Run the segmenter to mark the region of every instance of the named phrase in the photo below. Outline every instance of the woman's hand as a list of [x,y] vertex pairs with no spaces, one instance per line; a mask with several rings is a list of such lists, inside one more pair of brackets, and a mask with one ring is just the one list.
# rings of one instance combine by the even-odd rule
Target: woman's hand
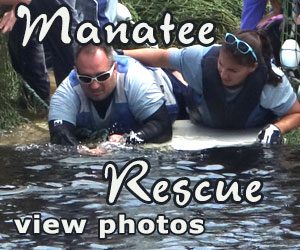
[[281,133],[279,129],[279,128],[272,124],[269,124],[259,132],[257,141],[264,145],[276,145],[283,144],[284,141]]

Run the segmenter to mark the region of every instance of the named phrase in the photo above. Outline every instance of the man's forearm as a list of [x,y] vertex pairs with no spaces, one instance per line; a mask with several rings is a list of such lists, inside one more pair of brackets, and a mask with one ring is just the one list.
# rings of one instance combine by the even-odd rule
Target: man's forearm
[[163,143],[171,139],[172,135],[172,123],[168,113],[168,111],[165,105],[164,103],[154,114],[144,121],[144,123],[141,128],[137,131],[136,130],[137,136],[145,142]]
[[66,145],[70,145],[74,146],[78,144],[78,142],[75,136],[74,129],[75,131],[75,126],[72,124],[68,122],[61,120],[52,120],[48,122],[49,127],[50,139],[51,143],[55,144]]

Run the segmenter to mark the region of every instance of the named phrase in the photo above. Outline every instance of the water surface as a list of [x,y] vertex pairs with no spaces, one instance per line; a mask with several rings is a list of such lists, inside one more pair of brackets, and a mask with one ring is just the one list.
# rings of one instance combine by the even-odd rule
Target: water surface
[[[76,153],[74,149],[70,148],[36,145],[0,147],[0,249],[159,249],[300,249],[300,189],[299,185],[300,175],[300,148],[288,146],[269,148],[253,147],[214,149],[198,152],[171,151],[166,149],[125,148],[113,151],[101,157],[82,156]],[[191,179],[191,187],[201,180],[207,179],[213,182],[221,178],[229,181],[237,179],[243,184],[255,178],[261,179],[264,185],[262,191],[264,198],[259,204],[251,205],[245,202],[240,204],[229,201],[221,205],[213,201],[204,204],[198,204],[194,200],[185,208],[177,208],[172,200],[163,205],[146,204],[135,197],[124,187],[116,204],[111,206],[106,203],[108,183],[102,176],[103,165],[109,161],[114,161],[120,169],[129,161],[141,157],[147,159],[151,165],[151,172],[141,183],[149,191],[155,181],[162,177],[166,178],[172,183],[182,177]],[[182,218],[188,221],[197,218],[205,219],[205,232],[199,235],[191,235],[187,233],[180,235],[161,235],[156,232],[150,235],[143,235],[139,233],[132,235],[120,235],[116,232],[105,239],[98,239],[99,231],[98,220],[104,218],[118,218],[119,213],[124,213],[129,218],[134,218],[137,222],[145,217],[155,219],[160,213],[170,219]],[[52,218],[64,218],[89,219],[82,235],[70,234],[48,235],[44,233],[33,235],[32,228],[24,235],[18,234],[12,219],[21,218],[30,218],[39,212],[42,221]]]

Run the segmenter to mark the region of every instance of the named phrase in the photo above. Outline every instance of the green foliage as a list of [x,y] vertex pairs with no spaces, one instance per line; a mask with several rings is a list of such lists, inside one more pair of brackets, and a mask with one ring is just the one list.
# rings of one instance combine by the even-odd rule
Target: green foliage
[[284,135],[285,140],[286,144],[291,145],[299,145],[300,143],[300,128],[293,130],[290,132]]
[[171,0],[167,1],[155,0],[123,0],[122,3],[130,10],[134,20],[135,21],[144,20],[154,25],[161,21],[163,14],[167,11],[172,14],[176,23],[191,21],[198,25],[204,22],[211,21],[215,23],[216,27],[216,36],[218,40],[222,39],[226,32],[235,30],[239,27],[242,4],[242,0]]
[[0,95],[0,129],[6,129],[16,125],[20,124],[22,118],[16,110],[16,103],[21,94],[20,87],[20,82],[18,78],[16,73],[14,72],[10,63],[10,59],[8,54],[6,40],[5,36],[0,35],[0,58],[1,56],[0,65],[0,86],[1,90]]

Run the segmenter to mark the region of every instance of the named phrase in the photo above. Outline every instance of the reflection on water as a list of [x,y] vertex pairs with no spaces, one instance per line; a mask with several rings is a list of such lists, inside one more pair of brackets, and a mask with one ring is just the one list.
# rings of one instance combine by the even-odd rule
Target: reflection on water
[[[78,155],[70,148],[30,145],[32,146],[0,147],[1,162],[0,171],[0,249],[24,249],[28,248],[39,249],[193,249],[300,249],[300,189],[299,185],[300,175],[300,149],[293,147],[263,148],[255,147],[215,149],[199,152],[173,152],[166,150],[133,148],[116,150],[102,157],[91,157]],[[141,182],[148,191],[157,179],[164,177],[173,182],[182,177],[188,177],[191,181],[191,187],[203,179],[215,180],[222,177],[228,180],[239,179],[243,184],[254,178],[261,178],[265,184],[262,190],[264,198],[261,203],[254,205],[232,203],[218,204],[214,201],[201,205],[193,201],[186,208],[177,208],[172,201],[164,205],[146,204],[140,201],[124,188],[116,204],[112,206],[106,204],[108,182],[103,180],[102,173],[103,165],[108,161],[114,161],[120,168],[130,160],[142,156],[151,163],[151,170],[148,176]],[[112,217],[117,219],[119,213],[125,213],[128,218],[133,218],[137,221],[146,217],[154,219],[161,213],[170,219],[183,218],[187,221],[197,218],[205,219],[205,232],[200,235],[191,235],[187,233],[182,235],[161,235],[156,232],[151,235],[120,235],[116,232],[104,240],[98,239],[98,219]],[[13,222],[15,218],[30,218],[33,213],[40,213],[43,221],[50,218],[84,218],[88,219],[84,233],[80,235],[53,235],[39,234],[33,235],[29,233],[22,235],[18,234]]]

